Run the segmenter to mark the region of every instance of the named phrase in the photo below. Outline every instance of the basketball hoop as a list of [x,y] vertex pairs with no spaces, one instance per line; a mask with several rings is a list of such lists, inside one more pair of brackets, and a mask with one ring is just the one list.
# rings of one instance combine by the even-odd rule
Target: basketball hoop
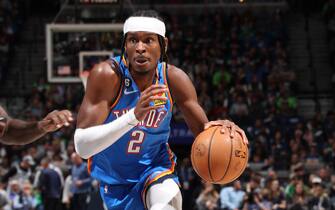
[[80,73],[80,77],[84,87],[84,90],[86,90],[87,82],[88,77],[90,72],[88,71],[83,71]]

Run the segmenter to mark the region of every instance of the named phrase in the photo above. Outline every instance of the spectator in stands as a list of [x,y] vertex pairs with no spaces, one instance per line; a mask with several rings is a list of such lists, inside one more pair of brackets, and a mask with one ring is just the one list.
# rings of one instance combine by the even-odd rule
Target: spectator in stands
[[216,210],[218,207],[219,194],[214,187],[214,185],[208,182],[204,181],[203,184],[203,188],[196,200],[196,206],[198,210]]
[[271,145],[272,145],[271,149],[272,155],[274,158],[274,169],[277,170],[283,170],[287,168],[288,168],[288,164],[287,160],[288,154],[288,146],[282,134],[281,130],[276,130],[274,133],[273,139],[271,139]]
[[242,206],[245,194],[245,193],[242,189],[241,183],[240,180],[235,180],[232,186],[223,187],[220,192],[220,202],[221,210],[236,210],[241,208]]
[[9,208],[10,202],[8,194],[8,192],[4,189],[5,185],[1,183],[0,184],[0,210],[10,209]]
[[71,173],[72,179],[71,192],[73,196],[70,202],[71,204],[71,209],[74,210],[86,210],[87,204],[87,198],[89,194],[91,191],[91,185],[92,179],[90,175],[87,170],[87,165],[77,153],[72,153],[71,157],[73,164]]
[[30,182],[29,181],[25,181],[21,186],[17,180],[13,180],[11,181],[10,182],[10,188],[9,197],[11,201],[11,204],[12,210],[29,210],[33,208],[34,206],[34,199],[32,195],[32,191]]
[[327,209],[331,210],[331,203],[329,197],[326,192],[324,188],[324,184],[319,176],[314,176],[311,181],[312,185],[311,192],[311,196],[309,200],[308,201],[308,209]]
[[194,183],[195,176],[194,171],[191,165],[190,160],[189,158],[184,158],[181,163],[177,170],[178,175],[180,183],[181,183],[181,189],[182,195],[184,199],[183,205],[183,209],[191,209],[192,194],[195,187],[195,181]]
[[258,209],[258,207],[260,203],[260,196],[261,188],[259,187],[260,185],[260,177],[257,175],[252,175],[252,176],[246,186],[246,194],[245,199],[243,205],[243,209],[245,210]]
[[239,118],[242,118],[248,115],[249,112],[248,107],[243,98],[241,95],[238,95],[236,99],[233,103],[231,107],[229,112],[231,116],[235,116]]
[[57,210],[61,208],[60,203],[61,205],[60,198],[61,200],[62,190],[63,184],[61,180],[63,179],[60,174],[56,170],[49,166],[50,162],[51,161],[47,158],[43,158],[41,162],[42,169],[40,174],[39,176],[39,180],[37,185],[42,195],[44,210]]
[[308,208],[307,203],[309,194],[309,190],[300,179],[295,185],[294,190],[292,196],[288,197],[287,201],[289,210],[307,210]]
[[6,183],[10,180],[15,180],[19,182],[19,185],[22,185],[24,181],[30,180],[31,176],[33,175],[32,173],[32,169],[31,169],[35,164],[35,162],[31,156],[24,156],[22,160],[19,164],[14,164],[2,178],[2,183]]
[[243,209],[244,210],[268,210],[272,209],[272,204],[269,200],[269,191],[267,188],[263,188],[258,192],[254,192],[253,195],[253,201],[247,201],[244,206]]
[[272,204],[272,209],[277,210],[283,210],[287,209],[287,205],[284,194],[283,189],[280,187],[279,182],[278,180],[272,180],[270,187],[269,200]]
[[291,173],[289,176],[289,182],[286,186],[284,192],[285,197],[287,200],[291,200],[293,198],[295,191],[296,185],[297,185],[299,181],[298,177],[295,173]]
[[335,174],[332,174],[331,176],[331,180],[329,190],[329,196],[332,206],[333,209],[335,209]]
[[71,199],[73,196],[73,194],[71,192],[72,180],[72,176],[70,175],[68,175],[65,180],[64,185],[62,196],[62,203],[64,207],[64,209],[68,210],[72,209],[70,208],[71,206]]

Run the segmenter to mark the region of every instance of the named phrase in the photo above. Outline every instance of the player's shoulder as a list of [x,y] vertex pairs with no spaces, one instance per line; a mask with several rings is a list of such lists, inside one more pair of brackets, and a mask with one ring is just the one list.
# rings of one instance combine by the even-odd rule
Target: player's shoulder
[[94,65],[93,69],[92,69],[90,74],[92,74],[96,76],[117,76],[118,74],[118,66],[115,65],[117,64],[112,63],[109,61],[104,61],[99,63],[95,65]]
[[120,79],[120,77],[118,68],[119,67],[114,64],[108,61],[104,61],[95,65],[91,71],[89,77],[88,76],[88,81],[92,84],[100,86],[101,85],[105,86],[106,85],[111,85],[119,83]]
[[188,78],[188,76],[182,69],[171,64],[167,64],[168,73],[167,77],[168,76],[169,81],[172,80],[178,80],[178,78],[180,79],[184,78]]

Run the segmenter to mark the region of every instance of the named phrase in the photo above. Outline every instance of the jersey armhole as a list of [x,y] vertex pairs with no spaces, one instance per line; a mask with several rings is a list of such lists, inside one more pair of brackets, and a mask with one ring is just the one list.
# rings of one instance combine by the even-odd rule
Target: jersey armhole
[[118,102],[121,96],[122,91],[123,87],[123,76],[121,72],[120,67],[118,63],[115,59],[111,58],[113,59],[109,59],[105,61],[110,65],[112,70],[117,74],[120,79],[120,82],[119,87],[117,93],[113,99],[112,101],[112,105],[111,105],[110,109],[113,109]]
[[167,86],[169,90],[168,95],[171,103],[171,107],[170,110],[171,112],[174,105],[174,101],[172,95],[172,91],[169,84],[168,73],[168,64],[166,63],[165,62],[163,67],[164,71],[164,77],[165,81],[164,81]]

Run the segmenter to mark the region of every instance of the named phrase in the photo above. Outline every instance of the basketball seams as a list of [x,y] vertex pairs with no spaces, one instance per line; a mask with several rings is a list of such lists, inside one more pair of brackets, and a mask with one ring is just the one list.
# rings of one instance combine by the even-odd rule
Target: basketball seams
[[[195,143],[199,140],[196,139],[193,144],[192,146],[191,153],[191,162],[194,163],[195,163],[194,156],[193,158],[194,154],[194,149],[196,148],[194,148],[196,144]],[[198,174],[200,174],[197,168],[197,164],[192,164],[194,169],[197,173]]]
[[208,164],[207,164],[210,177],[213,183],[214,182],[215,182],[212,175],[211,168],[211,149],[213,138],[216,132],[219,128],[219,126],[217,126],[213,132],[210,139],[208,151],[208,157],[207,155],[208,160]]
[[[239,177],[243,173],[248,162],[248,147],[242,142],[242,138],[237,134],[232,140],[229,135],[225,134],[221,134],[220,129],[218,129],[222,126],[214,126],[208,129],[207,129],[197,136],[192,146],[191,159],[193,167],[195,171],[200,177],[208,182],[216,184],[225,184],[233,181]],[[224,153],[222,154],[222,150]]]
[[221,179],[220,179],[216,182],[221,182],[225,177],[230,167],[232,156],[233,146],[233,142],[232,141],[234,140],[230,139],[230,144],[231,148],[230,146],[230,152],[228,164],[225,172]]

